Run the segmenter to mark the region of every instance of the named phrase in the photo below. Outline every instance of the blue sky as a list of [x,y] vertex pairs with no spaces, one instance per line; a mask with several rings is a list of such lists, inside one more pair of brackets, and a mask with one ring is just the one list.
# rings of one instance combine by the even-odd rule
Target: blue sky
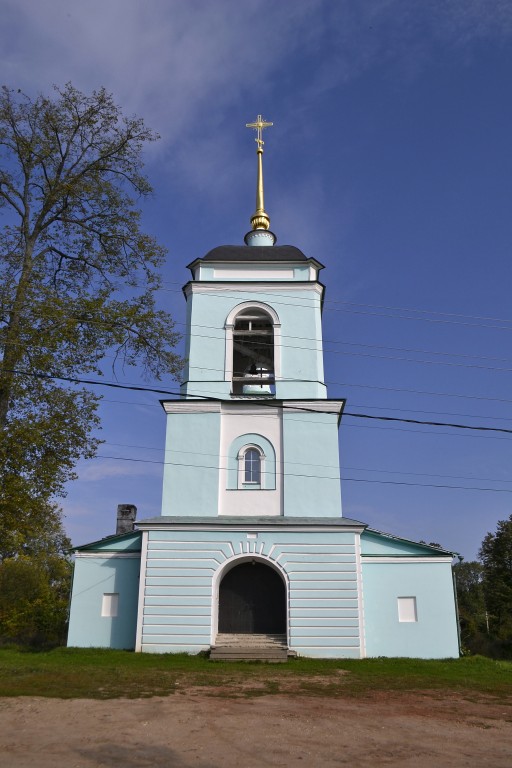
[[[104,85],[128,114],[136,113],[163,137],[146,155],[146,168],[156,193],[144,209],[145,226],[169,251],[160,303],[182,324],[186,313],[180,287],[189,277],[184,265],[220,243],[241,243],[254,207],[255,161],[253,135],[243,127],[259,113],[275,123],[266,135],[265,174],[266,206],[280,244],[291,243],[327,266],[321,277],[327,286],[324,322],[326,377],[331,397],[347,397],[347,411],[512,429],[512,150],[512,6],[508,0],[280,0],[139,0],[39,0],[1,0],[0,55],[2,82],[32,94],[69,81],[85,92]],[[438,542],[473,559],[484,535],[510,514],[512,499],[512,436],[344,418],[340,432],[343,514],[404,537]],[[141,518],[159,514],[165,419],[155,394],[107,390],[101,410],[103,425],[100,458],[79,465],[79,477],[63,501],[67,529],[75,545],[113,533],[117,503],[136,503]],[[126,371],[119,381],[140,384],[138,371]],[[176,389],[171,379],[158,386]]]

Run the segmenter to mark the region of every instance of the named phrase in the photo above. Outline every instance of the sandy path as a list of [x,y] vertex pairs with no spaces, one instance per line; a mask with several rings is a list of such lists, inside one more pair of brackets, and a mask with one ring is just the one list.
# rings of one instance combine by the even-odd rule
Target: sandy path
[[103,701],[30,698],[0,699],[0,767],[5,768],[101,768],[113,766],[125,768],[250,768],[262,766],[320,766],[324,768],[347,765],[352,768],[384,766],[447,768],[463,766],[488,766],[498,768],[512,767],[512,700],[502,703],[492,700],[471,701],[451,695],[377,694],[362,698],[295,697],[279,695],[248,699],[221,698],[191,693],[163,698]]

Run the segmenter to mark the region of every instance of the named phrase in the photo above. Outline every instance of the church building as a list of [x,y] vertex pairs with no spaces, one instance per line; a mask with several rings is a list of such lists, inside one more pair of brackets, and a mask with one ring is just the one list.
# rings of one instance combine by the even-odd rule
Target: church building
[[247,126],[256,130],[257,174],[256,209],[244,245],[221,245],[189,264],[192,279],[183,287],[187,305],[186,366],[180,399],[162,400],[167,428],[161,516],[135,520],[135,507],[119,506],[117,534],[76,549],[68,646],[125,648],[148,652],[211,652],[213,658],[265,658],[267,654],[338,658],[397,657],[445,658],[459,656],[457,615],[451,568],[453,553],[378,531],[342,515],[338,436],[345,400],[329,398],[324,380],[322,341],[323,265],[291,245],[277,245],[264,207],[262,130],[269,125],[261,117]]

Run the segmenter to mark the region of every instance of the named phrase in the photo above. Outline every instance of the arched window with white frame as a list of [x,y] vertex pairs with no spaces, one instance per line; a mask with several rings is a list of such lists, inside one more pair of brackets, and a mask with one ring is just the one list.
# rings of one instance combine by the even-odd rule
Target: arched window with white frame
[[247,433],[238,436],[231,443],[227,452],[227,461],[226,490],[276,490],[276,455],[274,445],[264,436],[257,433]]
[[261,456],[260,451],[255,448],[250,448],[245,452],[244,459],[244,483],[256,483],[261,484]]
[[226,380],[232,380],[232,395],[267,396],[275,394],[275,382],[280,372],[280,360],[277,351],[277,342],[280,337],[280,325],[278,316],[272,308],[259,302],[246,302],[232,310],[226,322]]
[[250,489],[255,490],[265,488],[264,474],[265,476],[265,454],[259,446],[253,445],[246,445],[239,451],[238,458],[238,488],[243,489]]

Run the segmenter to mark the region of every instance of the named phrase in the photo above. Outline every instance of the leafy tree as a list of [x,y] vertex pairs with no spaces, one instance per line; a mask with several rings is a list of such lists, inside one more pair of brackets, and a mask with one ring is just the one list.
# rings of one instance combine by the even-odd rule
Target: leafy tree
[[488,612],[491,632],[499,640],[509,645],[512,651],[512,514],[508,520],[498,521],[496,533],[488,533],[484,539],[479,553],[479,557],[483,567],[483,589]]
[[76,384],[63,384],[62,378],[76,379],[88,374],[101,375],[101,362],[109,350],[113,355],[113,367],[140,364],[145,374],[158,379],[167,374],[177,375],[181,362],[172,349],[178,339],[170,316],[155,306],[155,293],[160,285],[159,271],[165,256],[163,248],[141,230],[137,200],[150,195],[150,185],[142,170],[142,149],[157,138],[139,118],[126,118],[103,88],[87,96],[68,84],[51,98],[41,95],[33,99],[3,87],[0,97],[0,213],[4,216],[0,237],[0,533],[3,557],[22,553],[32,534],[36,541],[46,523],[60,520],[52,498],[62,495],[79,457],[93,457],[98,443],[93,436],[98,398]]
[[15,642],[29,645],[48,646],[60,644],[65,640],[68,605],[71,576],[71,564],[66,558],[55,553],[47,556],[9,558],[0,563],[0,642]]
[[461,639],[464,647],[474,650],[476,644],[481,645],[480,635],[486,632],[486,609],[483,588],[483,566],[478,561],[461,561],[454,566],[455,579],[461,632]]

